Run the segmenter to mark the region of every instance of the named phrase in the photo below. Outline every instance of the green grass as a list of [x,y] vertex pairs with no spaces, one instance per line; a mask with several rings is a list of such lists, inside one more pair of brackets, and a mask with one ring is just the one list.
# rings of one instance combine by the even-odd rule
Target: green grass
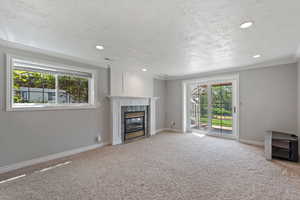
[[[212,119],[212,125],[219,126],[228,127],[232,127],[232,119],[228,119],[224,120],[223,118],[223,120],[219,119]],[[201,123],[208,123],[208,118],[206,117],[201,117],[200,120]]]

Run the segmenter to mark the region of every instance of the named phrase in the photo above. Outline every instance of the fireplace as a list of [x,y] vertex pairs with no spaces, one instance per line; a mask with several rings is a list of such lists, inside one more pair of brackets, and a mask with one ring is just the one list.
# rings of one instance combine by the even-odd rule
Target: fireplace
[[150,136],[155,135],[156,125],[155,126],[156,118],[156,103],[157,97],[139,97],[117,96],[109,96],[110,100],[111,110],[111,115],[112,145],[124,144],[124,143],[133,141],[138,138],[145,138]]
[[145,111],[132,111],[130,112],[125,112],[124,115],[124,141],[129,141],[127,140],[135,139],[140,137],[144,137],[146,135],[145,124],[145,119],[146,119],[145,115]]
[[131,140],[135,140],[141,138],[148,137],[149,135],[148,127],[149,125],[149,106],[142,105],[140,106],[122,106],[121,109],[121,129],[122,143],[130,142]]

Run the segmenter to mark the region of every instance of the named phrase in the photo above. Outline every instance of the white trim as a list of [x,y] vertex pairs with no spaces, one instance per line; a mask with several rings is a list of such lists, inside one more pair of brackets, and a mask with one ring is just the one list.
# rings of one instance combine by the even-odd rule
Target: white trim
[[202,72],[178,76],[174,75],[175,76],[165,76],[165,80],[182,80],[198,78],[217,75],[225,73],[235,73],[248,70],[264,68],[271,67],[282,65],[297,63],[297,59],[299,59],[294,56],[290,57],[282,58],[279,59],[268,61],[251,65],[237,67],[233,67],[220,69],[210,71],[206,71]]
[[28,63],[36,64],[41,66],[45,66],[45,67],[62,69],[74,71],[80,71],[92,74],[94,75],[96,73],[96,69],[92,69],[80,67],[67,65],[55,62],[48,61],[46,60],[38,59],[27,56],[19,56],[21,55],[7,53],[6,55],[7,59],[11,59],[10,64],[11,64],[12,59],[21,60],[25,61]]
[[294,56],[296,60],[299,60],[300,56],[300,44],[299,44],[296,51]]
[[159,97],[141,96],[107,96],[108,98],[113,99],[152,99],[157,100],[161,98]]
[[202,84],[210,82],[214,82],[216,83],[228,80],[235,80],[239,78],[239,73],[234,73],[230,74],[222,75],[208,76],[196,78],[185,80],[181,81],[185,84],[195,84],[200,83]]
[[1,184],[9,182],[22,178],[26,177],[26,174],[25,174],[18,176],[7,179],[0,181],[0,185]]
[[183,133],[183,131],[179,129],[165,128],[161,128],[163,129],[159,129],[155,130],[155,134],[161,133],[164,132],[170,132]]
[[[96,84],[98,79],[97,78],[97,71],[93,69],[88,69],[79,67],[69,66],[52,62],[39,60],[37,59],[10,54],[6,54],[6,59],[6,111],[20,111],[53,110],[76,109],[93,109],[97,108],[98,104],[96,101],[97,92],[97,88]],[[83,104],[35,104],[23,106],[18,106],[13,104],[13,93],[12,89],[13,81],[12,73],[13,65],[12,63],[14,59],[24,60],[24,61],[42,66],[68,70],[78,71],[88,73],[89,73],[93,76],[89,80],[89,103]],[[57,81],[56,84],[57,86]]]
[[157,98],[150,98],[149,107],[149,116],[148,114],[150,121],[148,120],[150,123],[148,127],[149,132],[150,136],[152,136],[156,134],[155,129],[156,131],[156,111],[157,113],[156,106]]
[[187,129],[188,125],[187,120],[188,122],[188,115],[186,114],[189,109],[189,104],[186,102],[188,101],[187,98],[189,94],[188,93],[187,88],[187,84],[184,82],[182,82],[182,103],[183,101],[182,108],[182,114],[183,112],[182,121],[183,132],[187,132],[188,131]]
[[149,136],[155,135],[156,128],[156,107],[155,109],[156,100],[160,98],[154,97],[137,97],[115,96],[107,96],[110,100],[110,116],[112,120],[111,120],[112,140],[112,145],[116,145],[121,144],[124,142],[122,136],[122,129],[121,131],[122,126],[121,121],[122,121],[121,110],[122,106],[149,106]]
[[168,80],[167,76],[168,77],[167,75],[157,74],[153,74],[153,78],[159,80]]
[[242,139],[237,140],[242,143],[247,144],[259,146],[264,146],[264,142],[262,141],[248,140]]
[[[251,65],[237,67],[233,67],[220,69],[209,71],[190,74],[180,76],[174,75],[175,76],[164,74],[153,74],[154,78],[162,80],[171,80],[186,79],[195,77],[200,76],[206,76],[219,74],[221,73],[236,72],[259,68],[272,67],[278,65],[283,65],[287,64],[296,63],[299,56],[297,49],[294,56],[290,57],[281,58],[268,61],[262,63],[258,63]],[[109,68],[105,61],[101,62],[69,55],[52,51],[47,50],[34,47],[22,44],[15,42],[0,39],[0,47],[7,47],[12,49],[27,51],[34,53],[42,54],[48,56],[64,59],[84,64],[88,64],[96,67],[105,68]]]
[[234,127],[235,133],[235,139],[239,140],[240,136],[240,88],[239,83],[240,85],[239,77],[239,73],[237,73],[235,77],[234,84],[233,83],[235,93],[233,105],[234,105],[236,109],[236,113],[233,114],[237,115],[235,117]]
[[6,78],[5,76],[6,80],[6,111],[11,111],[13,95],[12,92],[12,67],[11,69],[12,64],[11,61],[12,61],[10,56],[7,53],[6,58]]
[[189,106],[188,99],[190,98],[190,94],[188,88],[189,85],[194,84],[206,84],[221,83],[225,81],[229,81],[232,82],[233,86],[234,93],[232,105],[236,107],[236,111],[234,119],[234,125],[233,129],[234,131],[232,135],[228,136],[223,135],[220,137],[226,137],[234,139],[239,139],[239,86],[239,73],[232,73],[234,74],[229,74],[216,76],[202,77],[195,79],[183,80],[182,83],[183,107],[182,119],[184,120],[182,121],[183,127],[183,132],[191,132],[189,124],[190,112],[186,112],[189,110]]
[[6,111],[10,112],[29,111],[41,111],[58,110],[84,110],[95,109],[99,107],[99,105],[82,104],[68,105],[54,104],[56,105],[48,104],[44,105],[35,105],[31,106],[15,107],[7,107]]
[[87,151],[102,147],[111,144],[107,142],[103,142],[105,143],[91,145],[89,146],[79,148],[67,151],[49,155],[42,157],[37,158],[30,160],[24,161],[14,164],[0,167],[0,174],[26,167],[41,163],[57,159],[73,155]]
[[60,53],[47,50],[29,46],[18,43],[0,39],[0,48],[3,47],[7,47],[13,49],[19,50],[28,51],[32,53],[36,53],[54,57],[68,60],[81,63],[90,65],[101,68],[108,68],[105,61],[101,62],[82,58],[68,55]]
[[165,131],[167,129],[163,128],[161,129],[157,129],[155,130],[155,134],[157,134]]

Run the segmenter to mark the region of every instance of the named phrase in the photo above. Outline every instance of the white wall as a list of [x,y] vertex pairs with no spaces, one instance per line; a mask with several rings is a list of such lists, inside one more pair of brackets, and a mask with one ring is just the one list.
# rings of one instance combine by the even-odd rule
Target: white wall
[[166,128],[165,123],[166,114],[165,116],[166,111],[166,81],[164,80],[154,79],[154,90],[153,92],[155,97],[159,97],[159,98],[156,102],[156,128],[157,130],[161,129]]
[[[109,103],[106,97],[108,95],[109,75],[107,69],[101,68],[67,60],[34,53],[27,52],[19,50],[6,48],[0,46],[0,110],[0,167],[48,155],[96,144],[95,136],[101,135],[104,142],[109,142],[110,137],[109,118]],[[5,112],[6,85],[5,80],[5,53],[10,53],[37,59],[74,66],[92,68],[97,70],[98,74],[98,92],[97,101],[101,103],[97,109],[85,110],[67,110],[43,111]]]
[[110,72],[110,83],[111,81],[110,89],[110,96],[123,96],[146,97],[160,97],[156,102],[156,130],[165,128],[165,113],[166,85],[166,81],[164,80],[157,79],[151,74],[147,72],[140,72],[125,70],[121,70],[120,67],[111,67]]
[[[289,131],[293,132],[297,132],[297,91],[297,64],[287,64],[289,65],[276,66],[264,68],[242,71],[240,73],[240,125],[240,138],[246,140],[263,141],[265,131],[269,129],[276,129]],[[169,126],[172,120],[176,122],[175,129],[182,129],[182,80],[167,80],[166,115],[166,125]]]
[[127,96],[146,97],[152,97],[153,95],[153,76],[145,72],[122,71],[120,67],[111,67],[110,76],[111,88],[110,95],[113,96]]

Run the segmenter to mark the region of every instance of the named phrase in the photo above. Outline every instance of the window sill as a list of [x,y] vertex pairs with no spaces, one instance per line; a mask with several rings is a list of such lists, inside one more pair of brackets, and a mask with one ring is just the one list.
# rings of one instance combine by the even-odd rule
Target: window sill
[[59,110],[83,110],[92,109],[96,109],[98,106],[90,104],[91,105],[52,105],[42,105],[18,106],[9,107],[5,110],[9,112],[22,111],[42,111]]

